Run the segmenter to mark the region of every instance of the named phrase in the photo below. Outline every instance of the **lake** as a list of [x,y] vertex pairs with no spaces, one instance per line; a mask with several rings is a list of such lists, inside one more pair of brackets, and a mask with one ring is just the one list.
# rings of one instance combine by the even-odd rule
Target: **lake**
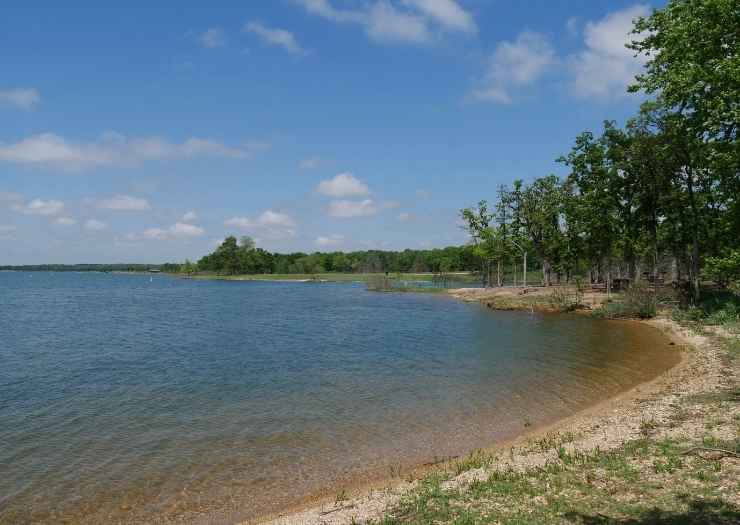
[[634,323],[594,321],[585,316],[495,312],[438,294],[376,293],[359,284],[201,281],[142,275],[0,272],[0,523],[150,523],[154,522],[231,523],[268,513],[444,457],[456,456],[516,435],[528,427],[548,423],[651,378],[677,361],[677,353],[656,329]]

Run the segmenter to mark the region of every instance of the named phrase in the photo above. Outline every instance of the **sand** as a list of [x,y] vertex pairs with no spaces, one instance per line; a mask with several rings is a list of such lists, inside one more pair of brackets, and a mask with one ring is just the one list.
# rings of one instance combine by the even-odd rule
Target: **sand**
[[[727,378],[727,371],[722,368],[721,349],[708,338],[694,334],[670,320],[658,319],[647,321],[637,321],[657,327],[669,337],[682,357],[679,363],[653,380],[639,385],[611,399],[600,403],[551,425],[531,431],[512,441],[493,445],[489,450],[499,458],[489,467],[466,471],[446,482],[447,489],[465,485],[476,479],[486,479],[491,471],[502,469],[524,470],[529,467],[542,465],[555,457],[555,451],[538,452],[533,444],[537,438],[567,433],[576,437],[564,447],[570,451],[611,450],[639,437],[642,423],[649,420],[663,421],[670,416],[671,408],[684,396],[717,390]],[[251,522],[276,525],[319,524],[341,524],[380,519],[388,508],[414,487],[425,469],[421,469],[414,480],[387,480],[384,484],[364,487],[337,501],[336,497],[316,501],[302,508],[286,510],[283,514]],[[492,308],[497,307],[489,302],[505,299],[505,309],[513,308],[509,299],[539,296],[540,302],[545,291],[530,289],[524,294],[521,289],[490,290],[462,289],[449,292],[456,298],[468,301],[480,301]],[[702,430],[701,422],[688,422],[678,431],[700,435]],[[593,307],[598,306],[606,294],[586,294],[585,302]]]

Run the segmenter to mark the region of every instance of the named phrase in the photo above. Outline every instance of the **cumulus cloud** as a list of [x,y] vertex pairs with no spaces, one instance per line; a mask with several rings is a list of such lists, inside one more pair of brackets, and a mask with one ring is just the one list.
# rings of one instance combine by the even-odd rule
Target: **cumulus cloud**
[[129,234],[125,236],[125,241],[154,240],[172,240],[193,238],[201,236],[205,233],[204,229],[196,225],[181,222],[177,222],[168,228],[150,228],[139,234]]
[[350,218],[370,216],[374,215],[379,211],[375,203],[371,198],[359,201],[351,200],[339,200],[331,201],[328,207],[328,215],[337,218]]
[[38,90],[34,88],[12,88],[10,89],[0,89],[0,105],[5,106],[10,106],[24,110],[30,110],[37,106],[41,100]]
[[455,0],[403,0],[404,4],[415,8],[447,29],[469,33],[476,33],[478,29],[472,14],[463,9]]
[[319,247],[323,248],[332,247],[336,247],[342,244],[344,240],[344,236],[342,235],[335,234],[328,236],[319,236],[315,239],[314,243]]
[[200,35],[199,34],[198,40],[203,47],[210,48],[215,48],[224,46],[226,42],[225,38],[225,34],[222,28],[217,27],[213,27],[208,29]]
[[288,214],[268,209],[256,217],[240,216],[235,216],[228,219],[224,222],[225,226],[235,228],[245,232],[258,233],[265,238],[274,239],[278,239],[291,238],[295,236],[295,220]]
[[293,0],[310,13],[336,23],[345,24],[353,24],[363,28],[368,37],[379,42],[423,44],[433,41],[436,32],[458,32],[470,34],[478,31],[473,17],[469,12],[462,8],[457,0],[403,0],[396,2],[381,0],[363,4],[356,8],[341,9],[336,7],[328,0]]
[[233,147],[208,139],[192,137],[180,143],[174,143],[159,137],[130,138],[116,133],[106,133],[99,140],[90,142],[73,142],[52,133],[44,133],[30,136],[14,143],[0,143],[0,161],[31,165],[42,165],[64,169],[85,169],[105,166],[126,165],[135,165],[143,161],[185,159],[197,157],[220,157],[242,159],[251,157],[254,152],[268,147],[267,144],[255,142]]
[[76,224],[77,222],[74,218],[66,216],[62,216],[64,217],[59,217],[54,220],[54,224],[56,224],[62,226],[71,226]]
[[370,38],[383,42],[398,42],[425,43],[431,41],[431,34],[426,20],[418,15],[400,11],[389,2],[380,1],[375,3],[369,11],[366,23],[366,32]]
[[640,72],[645,62],[645,57],[635,57],[633,52],[624,46],[636,37],[630,34],[635,18],[649,15],[650,9],[645,5],[637,5],[609,14],[600,20],[587,22],[583,29],[585,49],[569,58],[569,65],[572,76],[571,88],[574,95],[581,98],[609,99],[627,95],[626,88]]
[[472,100],[502,103],[511,103],[511,89],[525,87],[535,82],[557,59],[551,44],[545,36],[531,31],[523,31],[514,42],[504,41],[498,44],[490,59],[480,87],[476,89],[469,95]]
[[86,230],[92,232],[99,232],[107,229],[108,225],[101,221],[94,219],[88,219],[83,225]]
[[293,54],[306,54],[307,52],[299,44],[295,36],[290,32],[284,29],[268,27],[257,21],[250,21],[244,26],[243,31],[254,34],[266,43],[270,45],[281,47],[285,50]]
[[45,200],[36,198],[25,204],[17,202],[12,206],[14,210],[27,215],[53,216],[61,214],[64,210],[65,206],[64,202],[57,200]]
[[366,196],[370,193],[368,186],[357,178],[350,172],[345,172],[337,175],[331,179],[327,180],[321,181],[317,188],[318,193],[332,197]]
[[187,223],[194,222],[198,217],[197,213],[193,211],[188,211],[182,216],[181,221],[182,222]]
[[96,202],[96,208],[101,209],[119,211],[143,211],[152,209],[147,199],[134,197],[127,195],[117,195],[110,198],[100,200]]

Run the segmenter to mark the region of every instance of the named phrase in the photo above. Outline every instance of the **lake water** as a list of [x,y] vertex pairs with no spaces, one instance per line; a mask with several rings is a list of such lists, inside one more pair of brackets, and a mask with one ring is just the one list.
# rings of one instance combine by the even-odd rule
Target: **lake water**
[[154,523],[175,520],[196,523],[231,523],[281,509],[309,498],[440,458],[458,455],[520,433],[526,426],[547,423],[656,375],[677,360],[676,352],[655,329],[630,323],[598,322],[582,317],[491,311],[437,294],[370,293],[360,284],[198,281],[133,275],[56,273],[0,273],[0,523]]

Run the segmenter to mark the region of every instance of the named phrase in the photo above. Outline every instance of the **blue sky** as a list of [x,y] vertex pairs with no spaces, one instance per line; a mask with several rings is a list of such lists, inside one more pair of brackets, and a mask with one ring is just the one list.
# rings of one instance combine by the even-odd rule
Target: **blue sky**
[[517,2],[500,0],[278,0],[259,2],[175,2],[154,9],[144,2],[127,2],[125,8],[100,7],[100,3],[8,2],[0,14],[0,264],[59,262],[154,262],[200,258],[228,234],[251,235],[267,250],[284,251],[422,248],[464,243],[466,238],[457,221],[458,209],[495,196],[498,185],[563,171],[553,160],[569,150],[575,136],[584,129],[598,130],[605,118],[625,121],[639,106],[639,95],[626,95],[625,86],[642,64],[623,47],[632,18],[662,4],[587,0]]

